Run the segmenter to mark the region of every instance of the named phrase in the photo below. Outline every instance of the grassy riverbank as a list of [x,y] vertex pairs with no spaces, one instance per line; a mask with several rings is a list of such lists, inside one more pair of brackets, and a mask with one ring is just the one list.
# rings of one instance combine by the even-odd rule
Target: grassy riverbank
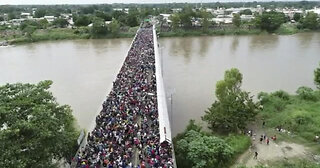
[[[199,36],[211,36],[232,35],[255,35],[268,34],[268,32],[257,29],[237,28],[230,28],[226,29],[210,29],[206,31],[202,31],[201,29],[189,29],[191,30],[184,29],[180,29],[173,31],[164,32],[160,32],[160,37],[178,37]],[[298,29],[295,25],[291,24],[282,24],[274,33],[278,35],[289,35],[306,32],[313,32],[317,30]]]
[[[302,89],[300,88],[297,95],[290,95],[283,91],[278,91],[270,94],[264,93],[260,94],[262,104],[264,108],[261,112],[260,117],[266,122],[266,126],[271,129],[269,134],[275,134],[279,135],[279,140],[287,140],[304,143],[313,148],[316,152],[320,152],[320,147],[316,144],[320,142],[315,142],[315,136],[320,136],[320,129],[319,131],[320,123],[320,91],[312,91],[310,88],[306,89],[307,88]],[[283,132],[276,131],[275,127],[280,127],[287,131]]]
[[216,30],[214,29],[206,31],[198,30],[192,30],[178,29],[178,30],[166,32],[160,32],[160,37],[177,37],[196,36],[206,36],[225,35],[254,35],[266,33],[258,29],[250,29],[252,30],[246,29],[227,29],[223,30],[223,29]]
[[74,29],[62,28],[56,28],[54,29],[38,30],[29,36],[21,34],[16,34],[13,36],[8,36],[4,38],[1,38],[0,41],[8,41],[10,45],[15,44],[22,44],[35,42],[44,41],[64,40],[79,39],[100,39],[121,38],[131,38],[135,35],[137,28],[134,28],[130,29],[126,32],[120,32],[117,34],[109,34],[101,36],[92,36],[89,30],[85,28]]
[[[139,27],[133,27],[127,31],[123,31],[116,34],[112,34],[110,33],[106,35],[98,36],[93,36],[88,28],[79,28],[75,29],[61,28],[50,29],[40,30],[35,31],[32,35],[28,36],[22,33],[9,36],[5,37],[0,37],[0,41],[7,41],[11,44],[22,44],[42,41],[46,41],[80,39],[100,39],[123,38],[133,38],[138,28]],[[173,31],[164,32],[160,32],[159,37],[177,37],[200,36],[211,36],[234,35],[254,35],[269,34],[265,31],[261,31],[260,29],[256,29],[230,28],[228,29],[210,29],[207,31],[203,31],[200,29],[194,29],[190,30],[180,29]],[[283,24],[275,33],[279,35],[289,35],[304,32],[310,32],[310,30],[301,30],[291,25],[287,24]]]
[[[184,132],[178,134],[173,140],[175,152],[176,160],[178,167],[182,167],[187,168],[197,167],[201,168],[207,165],[224,168],[229,167],[235,162],[237,158],[247,150],[251,144],[250,138],[246,135],[234,134],[218,134],[210,132],[204,131],[200,125],[196,124],[194,120],[190,120],[189,124]],[[212,160],[212,157],[221,158],[217,160]]]

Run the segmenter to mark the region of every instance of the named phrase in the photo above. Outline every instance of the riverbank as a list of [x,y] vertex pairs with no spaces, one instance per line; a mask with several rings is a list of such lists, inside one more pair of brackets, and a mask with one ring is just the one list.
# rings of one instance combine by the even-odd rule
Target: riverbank
[[212,36],[231,35],[254,35],[263,34],[267,34],[267,32],[262,31],[258,29],[250,29],[252,30],[244,29],[215,29],[206,31],[198,30],[191,30],[177,29],[179,30],[164,32],[160,32],[160,37],[179,37],[198,36]]
[[[138,28],[134,27],[126,31],[119,32],[118,34],[109,34],[101,36],[93,36],[87,28],[80,28],[74,29],[60,28],[40,30],[35,31],[30,37],[21,34],[5,37],[0,38],[0,42],[10,45],[13,45],[29,43],[44,41],[65,40],[80,39],[102,39],[125,38],[133,38],[137,29]],[[203,31],[200,29],[194,29],[190,30],[180,29],[174,31],[160,32],[159,35],[161,37],[175,37],[208,36],[212,36],[235,35],[255,35],[268,34],[268,32],[257,29],[232,28],[231,28],[226,29],[210,29],[207,31]],[[314,32],[316,31],[298,29],[288,24],[284,24],[273,34],[282,35],[289,35],[306,32]]]
[[[199,29],[193,30],[177,29],[179,30],[164,32],[160,32],[159,36],[162,37],[181,37],[202,36],[213,36],[234,35],[254,35],[271,34],[265,31],[263,31],[259,29],[239,29],[236,28],[232,29],[212,29],[207,31],[203,31]],[[312,32],[319,32],[319,30],[298,29],[295,27],[288,25],[284,24],[276,31],[273,34],[280,35],[291,35],[299,33]]]
[[12,45],[31,43],[35,42],[46,41],[64,40],[81,39],[102,39],[123,38],[131,38],[135,35],[137,28],[134,27],[125,32],[120,32],[117,34],[109,34],[101,36],[93,36],[88,29],[83,28],[75,29],[61,28],[51,29],[39,30],[35,31],[32,35],[28,36],[20,34],[6,37],[4,38],[0,38],[0,42],[2,41],[7,44]]

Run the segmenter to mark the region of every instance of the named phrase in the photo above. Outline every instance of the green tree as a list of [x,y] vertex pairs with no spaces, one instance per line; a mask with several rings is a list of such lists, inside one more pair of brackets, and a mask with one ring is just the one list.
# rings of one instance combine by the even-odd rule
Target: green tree
[[47,20],[48,19],[41,19],[39,22],[39,28],[44,29],[46,29],[49,23]]
[[58,18],[52,22],[52,25],[55,25],[57,27],[63,28],[69,25],[69,22],[65,19],[62,18]]
[[[320,67],[319,67],[315,69],[314,72],[314,82],[318,89],[320,89]],[[320,66],[320,63],[319,64]]]
[[247,9],[240,11],[240,15],[252,15],[252,11],[250,9]]
[[173,30],[177,30],[179,28],[180,22],[180,18],[178,14],[172,14],[169,19],[172,21],[171,25],[172,23],[172,28]]
[[[214,136],[208,136],[200,132],[193,130],[189,130],[191,131],[186,132],[185,137],[177,142],[176,149],[176,153],[184,155],[184,160],[177,160],[179,167],[183,166],[180,164],[186,165],[182,167],[189,168],[187,167],[197,168],[220,167],[224,167],[229,161],[232,157],[233,153],[232,149],[224,140]],[[176,156],[179,157],[181,156]]]
[[21,28],[19,29],[23,31],[27,26],[32,26],[36,28],[40,27],[39,26],[39,23],[35,21],[29,20],[24,21],[23,23],[21,23],[19,28]]
[[139,25],[139,19],[138,21],[139,11],[138,12],[137,8],[130,8],[129,11],[129,13],[126,19],[126,25],[130,26],[131,27],[135,27]]
[[93,20],[93,24],[91,30],[91,31],[94,36],[103,35],[105,35],[107,32],[107,28],[104,20],[100,18],[96,18]]
[[295,13],[293,17],[293,21],[294,20],[297,22],[299,22],[301,18],[301,14],[299,13]]
[[15,13],[11,12],[8,14],[8,20],[16,19],[17,18]]
[[192,19],[195,15],[195,14],[190,6],[185,6],[187,7],[184,7],[181,13],[179,13],[180,20],[181,24],[185,27],[183,28],[191,28],[192,26]]
[[46,14],[46,10],[44,9],[39,9],[35,11],[34,16],[36,18],[40,18],[45,16]]
[[30,40],[32,38],[32,34],[36,31],[37,27],[31,25],[27,25],[23,30],[23,31]]
[[296,92],[299,96],[302,99],[306,100],[310,100],[314,101],[318,99],[317,98],[315,94],[314,93],[313,89],[308,87],[302,86],[303,87],[299,87]]
[[318,15],[313,12],[309,12],[302,21],[302,26],[303,28],[312,29],[317,29],[319,25],[318,19]]
[[277,12],[273,11],[269,12],[265,12],[261,15],[259,15],[256,17],[255,22],[256,27],[260,28],[261,30],[265,30],[269,32],[273,32],[277,30],[285,21],[285,15],[282,13]]
[[248,121],[253,121],[257,113],[257,104],[253,102],[252,97],[249,93],[241,90],[242,79],[242,75],[237,68],[232,68],[231,70],[227,70],[224,76],[224,80],[218,81],[216,85],[216,89],[215,94],[217,99],[212,105],[205,113],[207,113],[201,118],[208,123],[210,129],[214,130],[231,132],[235,132],[241,130],[245,128]]
[[241,19],[239,14],[234,14],[233,17],[232,21],[234,25],[238,28],[240,27],[241,23]]
[[81,16],[75,16],[74,18],[75,22],[74,20],[74,25],[78,27],[84,26],[88,26],[91,22],[89,17],[84,15],[79,15]]
[[113,11],[111,15],[113,19],[114,18],[122,24],[125,25],[126,23],[127,14],[125,12],[121,11]]
[[139,24],[137,16],[133,15],[128,14],[130,15],[127,16],[126,23],[127,25],[131,27],[135,27],[139,25]]
[[210,24],[209,17],[210,19],[210,14],[204,10],[201,10],[200,13],[202,20],[201,19],[202,30],[205,32],[207,32],[209,28]]
[[112,18],[110,14],[105,13],[101,11],[96,11],[95,14],[95,16],[103,19],[106,21],[108,21],[112,20]]
[[0,161],[0,167],[13,167],[17,168],[34,167],[57,167],[53,162],[53,160],[60,160],[64,158],[69,160],[74,154],[77,146],[76,141],[79,134],[74,127],[75,121],[70,107],[65,105],[62,106],[57,103],[51,92],[47,91],[52,83],[51,81],[44,81],[37,84],[8,84],[0,87],[0,124],[1,128],[0,135]]
[[112,19],[112,21],[108,26],[108,30],[113,34],[111,35],[116,36],[119,32],[120,28],[120,24],[116,19]]

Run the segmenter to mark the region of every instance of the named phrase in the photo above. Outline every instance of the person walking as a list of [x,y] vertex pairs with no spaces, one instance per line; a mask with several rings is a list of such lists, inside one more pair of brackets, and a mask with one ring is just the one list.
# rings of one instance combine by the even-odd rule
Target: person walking
[[254,159],[257,159],[258,155],[258,153],[259,152],[255,151]]
[[267,138],[266,141],[267,145],[269,145],[269,138]]

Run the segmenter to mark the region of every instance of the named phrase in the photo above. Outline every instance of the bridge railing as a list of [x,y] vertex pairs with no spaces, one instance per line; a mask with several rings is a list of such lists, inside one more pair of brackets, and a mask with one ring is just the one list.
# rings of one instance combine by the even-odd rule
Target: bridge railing
[[172,146],[172,155],[174,163],[174,167],[177,168],[175,159],[173,143],[172,144],[171,127],[168,112],[166,96],[165,91],[165,89],[162,71],[162,66],[161,59],[159,53],[159,48],[155,25],[153,25],[153,34],[155,62],[155,66],[156,70],[155,71],[157,87],[157,100],[158,104],[157,109],[158,107],[159,125],[160,139],[160,143],[162,143],[166,141]]

